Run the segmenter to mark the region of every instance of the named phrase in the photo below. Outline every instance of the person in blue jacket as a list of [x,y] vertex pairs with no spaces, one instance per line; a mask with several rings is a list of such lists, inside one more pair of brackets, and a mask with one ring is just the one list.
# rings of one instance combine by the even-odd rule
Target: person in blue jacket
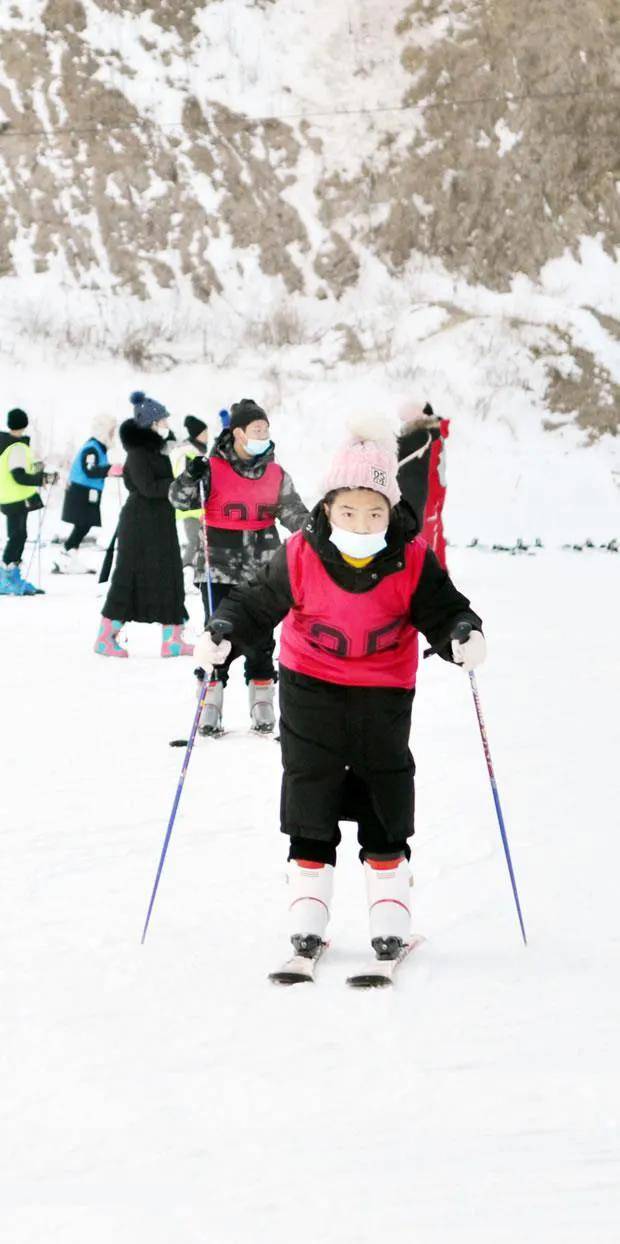
[[107,415],[99,415],[93,422],[91,435],[75,456],[70,471],[62,513],[62,520],[72,524],[72,530],[65,541],[63,549],[56,560],[55,569],[61,573],[88,573],[88,568],[79,560],[78,549],[92,527],[101,527],[101,500],[106,478],[122,475],[122,466],[109,464],[107,452],[114,439],[116,427],[116,419]]

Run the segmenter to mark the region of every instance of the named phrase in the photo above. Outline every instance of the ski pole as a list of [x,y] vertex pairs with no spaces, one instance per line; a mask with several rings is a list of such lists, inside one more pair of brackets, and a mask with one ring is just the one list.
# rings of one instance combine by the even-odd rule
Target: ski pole
[[206,514],[206,497],[205,492],[204,479],[200,479],[199,487],[201,502],[201,517],[200,522],[203,541],[203,548],[205,563],[205,571],[206,577],[209,617],[212,617],[214,611],[213,606],[212,584],[208,544],[208,536]]
[[[513,894],[524,945],[527,945],[527,939],[513,866],[491,756],[487,733],[482,711],[479,693],[474,672],[469,670],[469,676],[491,787]],[[451,634],[451,638],[460,642],[465,642],[473,628],[469,622],[464,621],[457,624]]]
[[39,582],[41,578],[41,554],[42,532],[44,523],[47,513],[50,497],[51,489],[54,484],[50,484],[45,502],[39,513],[37,535],[33,543],[28,564],[24,577],[28,581],[34,560],[35,554],[38,553],[38,566]]
[[41,537],[42,527],[42,512],[39,511],[38,521],[37,544],[37,564],[38,584],[40,588],[42,586],[41,563],[41,551],[42,541]]
[[[204,677],[203,687],[195,713],[182,765],[180,777],[178,782],[152,891],[140,944],[144,944],[160,881],[171,836],[177,813],[201,714],[205,703],[209,680]],[[232,623],[223,620],[213,622],[210,629],[215,643],[220,642],[232,628]]]

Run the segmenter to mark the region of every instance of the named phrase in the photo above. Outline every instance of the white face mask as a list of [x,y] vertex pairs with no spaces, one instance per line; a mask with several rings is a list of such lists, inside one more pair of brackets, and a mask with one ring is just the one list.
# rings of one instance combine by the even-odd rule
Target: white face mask
[[251,456],[258,456],[264,453],[270,447],[271,443],[270,439],[261,440],[248,438],[245,443],[244,448]]
[[332,522],[330,539],[342,554],[352,557],[361,559],[373,556],[386,547],[386,539],[387,527],[380,531],[372,533],[360,533],[352,532],[337,526]]

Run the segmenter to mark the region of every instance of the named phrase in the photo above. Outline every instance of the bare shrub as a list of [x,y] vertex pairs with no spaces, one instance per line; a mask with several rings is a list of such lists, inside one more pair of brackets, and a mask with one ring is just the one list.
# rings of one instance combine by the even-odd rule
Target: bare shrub
[[307,326],[299,308],[293,303],[288,301],[280,304],[273,312],[262,319],[248,321],[245,331],[245,341],[247,345],[257,348],[263,347],[276,348],[306,344],[309,339]]

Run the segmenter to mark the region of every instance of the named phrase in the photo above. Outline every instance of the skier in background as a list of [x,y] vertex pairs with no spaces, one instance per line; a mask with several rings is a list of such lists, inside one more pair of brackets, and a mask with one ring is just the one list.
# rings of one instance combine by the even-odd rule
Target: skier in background
[[402,492],[414,510],[421,531],[442,566],[446,569],[446,542],[443,527],[443,509],[446,493],[444,443],[449,434],[449,420],[437,417],[428,401],[423,408],[414,405],[404,407],[400,414],[401,424],[398,446],[399,468],[399,481]]
[[[209,619],[211,602],[214,610],[235,586],[252,580],[260,568],[268,563],[280,545],[275,519],[291,531],[296,531],[307,518],[308,512],[296,491],[290,477],[275,460],[275,447],[270,438],[269,420],[264,410],[252,399],[243,399],[232,406],[229,426],[222,429],[207,458],[194,458],[170,488],[170,501],[179,510],[195,510],[204,495],[209,564],[205,565],[204,550],[199,549],[195,580],[200,584],[205,611],[205,620]],[[267,628],[245,652],[245,676],[249,691],[250,714],[253,728],[267,733],[275,726],[274,697],[276,674],[273,659],[274,647],[273,628]],[[203,735],[218,735],[222,730],[223,696],[231,662],[239,653],[235,649],[210,683],[199,729]]]
[[7,539],[0,568],[0,594],[18,596],[43,594],[41,590],[21,577],[20,565],[27,537],[27,520],[30,512],[42,509],[43,505],[38,489],[43,484],[51,485],[58,480],[58,472],[46,470],[42,462],[35,461],[30,446],[30,438],[25,431],[29,423],[28,415],[22,409],[14,408],[7,413],[7,432],[0,432],[0,509],[7,521]]
[[[409,839],[414,831],[414,764],[409,745],[418,653],[418,631],[422,631],[442,657],[471,670],[484,659],[485,645],[480,622],[424,540],[408,505],[402,503],[397,479],[396,444],[383,420],[361,420],[352,425],[350,440],[338,451],[325,477],[323,498],[302,528],[275,555],[253,584],[234,588],[218,608],[213,621],[227,621],[232,627],[230,638],[216,643],[208,628],[194,651],[204,669],[229,661],[231,649],[251,650],[259,635],[283,622],[280,646],[280,724],[282,751],[281,831],[289,837],[289,931],[296,954],[315,958],[324,940],[330,913],[340,820],[356,819],[367,888],[371,942],[379,958],[396,959],[410,936]],[[450,639],[456,624],[465,620],[473,628],[465,643]]]
[[[207,425],[204,421],[192,415],[187,415],[184,421],[187,436],[185,440],[173,446],[170,453],[175,478],[187,470],[187,466],[193,459],[206,453],[209,435]],[[182,553],[183,569],[194,568],[201,543],[201,508],[186,511],[177,511],[177,520],[183,532]]]
[[63,550],[56,559],[55,568],[58,573],[79,574],[89,573],[89,568],[80,560],[78,549],[91,528],[101,526],[101,498],[107,477],[122,477],[123,469],[121,465],[109,463],[107,453],[114,440],[117,421],[111,416],[100,414],[93,422],[91,435],[75,456],[70,471],[62,512],[62,521],[72,524],[73,529],[64,542]]

